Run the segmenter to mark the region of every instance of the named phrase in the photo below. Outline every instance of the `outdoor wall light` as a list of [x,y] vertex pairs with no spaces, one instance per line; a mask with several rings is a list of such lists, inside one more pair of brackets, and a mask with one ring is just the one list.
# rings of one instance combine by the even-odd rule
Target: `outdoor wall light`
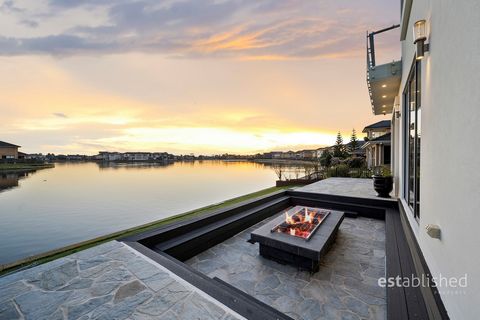
[[424,57],[424,53],[425,51],[429,51],[429,45],[424,43],[427,38],[426,35],[426,20],[420,20],[416,22],[415,22],[413,27],[414,35],[414,44],[416,44],[417,45],[416,52],[417,53],[416,58],[418,60],[422,59]]

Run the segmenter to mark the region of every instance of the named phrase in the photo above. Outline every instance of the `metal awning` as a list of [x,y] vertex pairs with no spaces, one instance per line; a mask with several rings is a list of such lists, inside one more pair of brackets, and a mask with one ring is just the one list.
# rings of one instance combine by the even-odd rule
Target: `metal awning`
[[395,99],[398,93],[400,86],[402,70],[402,65],[401,61],[393,61],[393,62],[368,68],[367,75],[367,82],[373,113],[376,115],[391,113],[394,105]]
[[393,61],[390,63],[376,65],[375,56],[374,35],[385,32],[399,27],[399,25],[393,25],[393,26],[369,33],[367,33],[367,82],[373,113],[376,115],[391,113],[394,105],[395,99],[398,93],[400,86],[402,70],[402,61]]

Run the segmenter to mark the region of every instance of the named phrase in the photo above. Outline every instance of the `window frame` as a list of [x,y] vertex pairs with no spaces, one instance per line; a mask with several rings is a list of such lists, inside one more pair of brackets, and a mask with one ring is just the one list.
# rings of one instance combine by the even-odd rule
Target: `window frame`
[[[419,138],[418,133],[419,121],[421,121],[421,97],[422,95],[420,91],[422,89],[421,82],[421,74],[422,70],[421,65],[421,61],[417,60],[415,55],[413,60],[409,74],[405,83],[403,94],[403,101],[402,112],[404,115],[402,123],[403,129],[403,136],[404,140],[403,147],[404,151],[403,158],[404,163],[403,168],[404,170],[403,175],[404,179],[403,192],[404,192],[403,197],[417,222],[419,222],[420,216],[420,190],[419,175],[417,178],[417,170],[420,170],[420,165],[421,145],[419,148]],[[412,81],[415,81],[414,95],[414,101],[415,105],[414,112],[414,128],[413,151],[413,207],[411,204],[409,199],[411,190],[409,189],[410,185],[410,132],[411,112],[410,107]],[[420,108],[420,116],[418,113]]]

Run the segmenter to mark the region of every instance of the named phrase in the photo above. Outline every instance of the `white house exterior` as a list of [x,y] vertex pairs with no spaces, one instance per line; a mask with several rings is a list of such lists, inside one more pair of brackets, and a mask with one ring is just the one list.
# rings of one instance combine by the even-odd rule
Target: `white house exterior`
[[367,126],[364,128],[362,132],[367,134],[368,141],[363,144],[361,148],[365,150],[366,160],[368,168],[372,168],[391,164],[391,120],[383,120]]
[[[432,276],[437,279],[438,291],[450,319],[480,319],[480,211],[480,180],[478,138],[478,129],[480,122],[480,0],[403,0],[402,4],[401,29],[401,61],[376,66],[369,61],[369,88],[374,114],[392,114],[392,165],[395,182],[395,192],[399,199],[404,224],[410,229]],[[425,51],[423,59],[416,59],[421,51],[414,42],[414,23],[425,19],[426,30]],[[438,283],[438,279],[449,278],[458,279],[467,276],[467,287],[445,287],[445,283]],[[429,236],[426,230],[428,225],[440,228],[440,239]],[[431,318],[441,318],[437,310],[433,309],[429,311]],[[425,299],[432,299],[429,292],[424,290]],[[385,95],[384,103],[379,99]]]

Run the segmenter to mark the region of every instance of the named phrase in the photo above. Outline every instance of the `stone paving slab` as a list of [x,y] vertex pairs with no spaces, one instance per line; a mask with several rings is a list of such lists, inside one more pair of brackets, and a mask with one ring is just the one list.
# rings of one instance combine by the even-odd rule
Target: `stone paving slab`
[[243,318],[222,304],[173,274],[168,270],[120,242],[112,241],[54,261],[0,278],[0,320],[23,319],[27,320],[58,319],[79,319],[83,320],[104,319],[132,319],[243,319]]
[[190,259],[185,263],[212,277],[217,277],[243,291],[296,319],[386,319],[386,290],[378,286],[378,278],[385,276],[385,226],[384,221],[360,217],[355,219],[346,217],[340,226],[335,243],[321,262],[319,272],[312,274],[287,265],[283,265],[266,259],[259,255],[258,243],[252,244],[247,241],[251,232],[276,217],[271,217],[252,227]]
[[[332,177],[334,178],[329,178],[301,187],[295,188],[295,191],[315,193],[337,195],[342,196],[364,198],[375,199],[379,199],[373,187],[373,179],[352,178],[348,178]],[[380,198],[383,200],[397,201],[395,198]],[[393,195],[394,191],[390,194]]]

